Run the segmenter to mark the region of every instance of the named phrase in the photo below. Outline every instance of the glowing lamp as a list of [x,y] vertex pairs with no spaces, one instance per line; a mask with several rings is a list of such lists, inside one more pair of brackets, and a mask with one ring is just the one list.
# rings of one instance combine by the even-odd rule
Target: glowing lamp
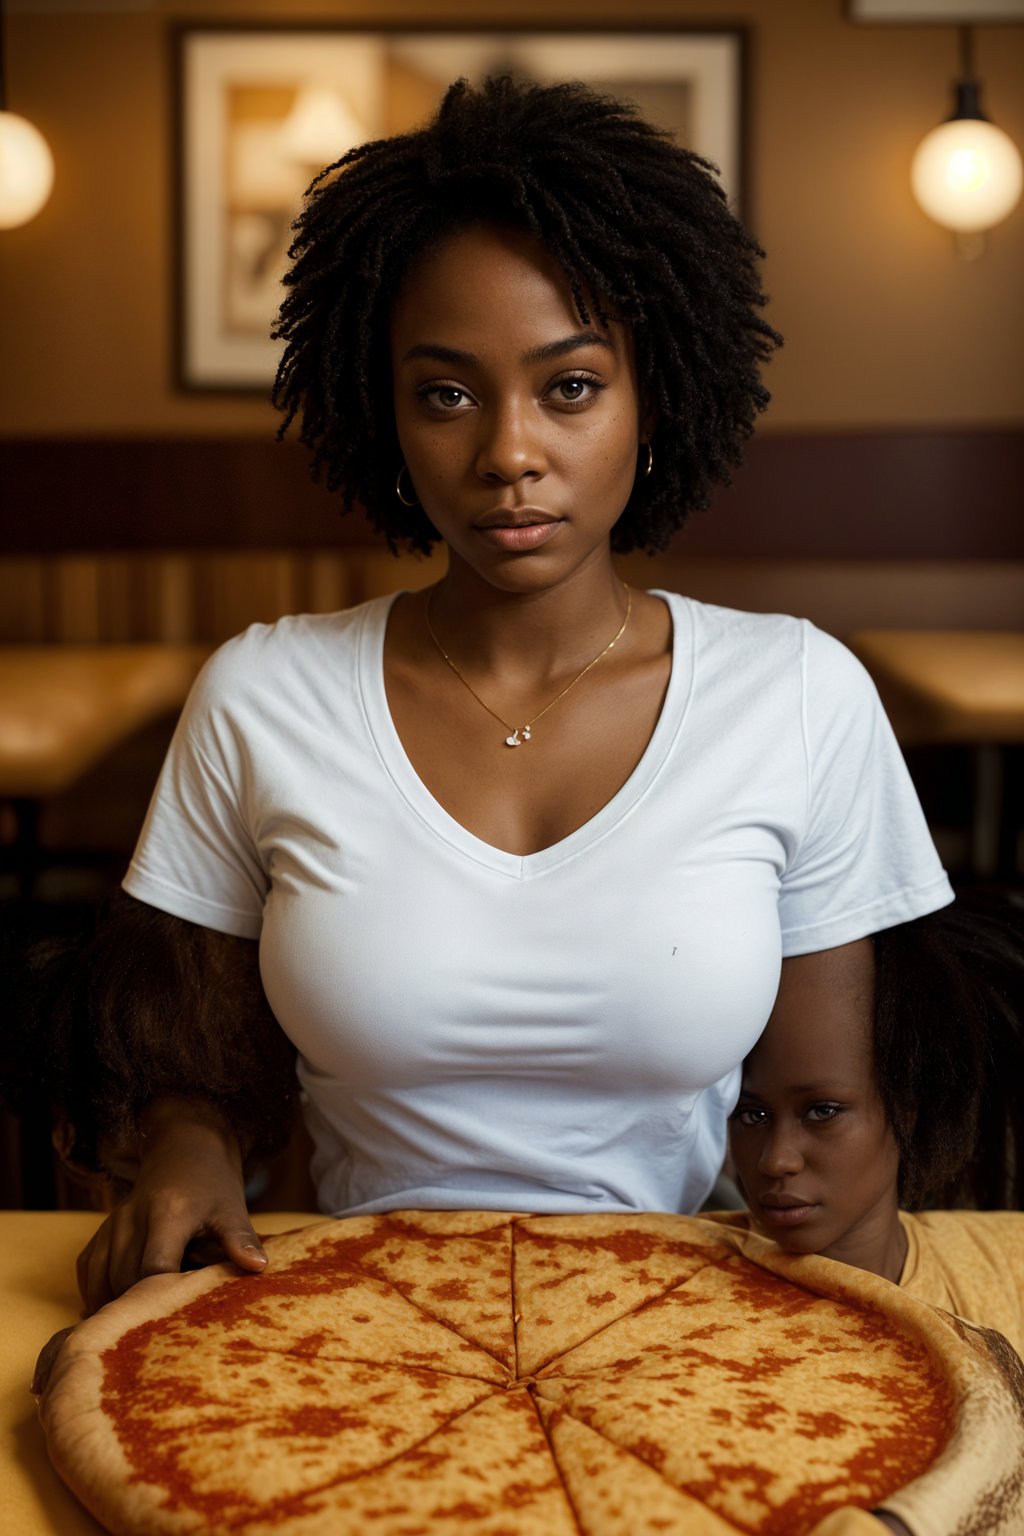
[[941,225],[955,231],[975,232],[989,229],[1004,219],[1016,206],[1024,186],[1024,169],[1019,151],[1008,135],[983,117],[978,106],[978,91],[974,82],[961,82],[957,88],[957,109],[953,117],[928,133],[917,149],[912,163],[911,180],[915,197],[926,214]]
[[52,188],[54,177],[53,157],[45,138],[34,125],[19,115],[8,111],[0,111],[0,229],[16,228],[32,219],[46,203]]

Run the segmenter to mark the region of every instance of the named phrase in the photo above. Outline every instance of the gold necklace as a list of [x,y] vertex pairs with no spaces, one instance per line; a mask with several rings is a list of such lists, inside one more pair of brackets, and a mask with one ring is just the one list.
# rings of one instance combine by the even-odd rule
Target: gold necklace
[[478,694],[440,643],[431,622],[430,611],[435,589],[431,593],[424,610],[427,629],[432,640],[440,655],[474,699],[510,733],[505,739],[505,745],[515,747],[532,740],[532,726],[565,697],[618,642],[624,634],[631,614],[632,596],[630,587],[623,582],[627,600],[625,616],[616,634],[594,658],[571,680],[563,690],[523,726],[515,727],[494,711]]

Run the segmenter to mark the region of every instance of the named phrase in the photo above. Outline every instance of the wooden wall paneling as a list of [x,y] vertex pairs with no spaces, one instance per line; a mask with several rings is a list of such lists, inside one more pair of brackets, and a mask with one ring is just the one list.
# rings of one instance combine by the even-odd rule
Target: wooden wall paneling
[[295,608],[294,559],[286,552],[225,551],[214,554],[204,553],[197,556],[194,563],[196,601],[195,638],[218,643],[239,632],[252,622],[272,622]]
[[57,559],[53,564],[54,637],[60,641],[93,643],[105,638],[102,632],[100,588],[100,562],[95,555],[67,555]]
[[759,612],[778,612],[803,616],[839,638],[863,628],[913,628],[1024,629],[1024,561],[900,561],[743,559],[669,554],[651,560],[642,554],[620,557],[617,562],[623,577],[640,587],[660,586],[714,604]]
[[[220,642],[255,622],[272,622],[287,612],[331,612],[398,589],[416,590],[440,578],[446,565],[443,550],[428,559],[410,555],[394,558],[385,550],[199,552],[195,555],[131,553],[45,560],[21,557],[0,561],[0,642]],[[620,571],[633,585],[682,591],[703,601],[758,611],[796,613],[841,636],[859,628],[892,627],[1024,628],[1024,559],[907,561],[764,559],[670,553],[651,558],[639,553],[617,558]]]
[[147,558],[148,584],[151,595],[151,605],[146,613],[153,625],[153,636],[168,642],[187,642],[196,637],[194,563],[191,556],[179,553],[160,553]]
[[442,577],[447,569],[447,552],[443,549],[436,550],[430,557],[405,553],[396,557],[385,548],[375,550],[353,551],[350,556],[355,601],[363,602],[399,590],[421,590]]
[[336,551],[313,551],[305,560],[303,570],[304,609],[310,612],[333,612],[347,607],[355,600],[352,595],[351,571],[346,561]]
[[0,560],[0,642],[31,642],[40,643],[49,638],[47,623],[48,562],[37,558],[24,557]]
[[124,556],[105,556],[97,559],[98,626],[99,630],[97,638],[107,642],[130,643],[138,636],[140,624],[140,609],[145,610],[145,565]]

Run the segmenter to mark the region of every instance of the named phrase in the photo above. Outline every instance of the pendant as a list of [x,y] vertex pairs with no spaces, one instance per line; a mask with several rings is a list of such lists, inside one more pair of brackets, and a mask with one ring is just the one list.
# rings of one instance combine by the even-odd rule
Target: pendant
[[531,730],[529,724],[521,728],[517,728],[513,730],[513,734],[505,738],[505,744],[510,747],[516,747],[531,740]]

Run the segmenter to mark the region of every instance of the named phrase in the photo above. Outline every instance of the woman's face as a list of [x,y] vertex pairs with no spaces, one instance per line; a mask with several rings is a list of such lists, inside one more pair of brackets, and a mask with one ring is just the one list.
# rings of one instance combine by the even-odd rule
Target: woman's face
[[396,425],[409,474],[401,479],[406,496],[409,478],[428,517],[447,542],[453,567],[466,566],[490,584],[513,592],[554,585],[589,562],[608,562],[608,536],[630,496],[636,475],[640,429],[638,395],[631,337],[623,324],[580,323],[565,276],[543,246],[525,232],[483,224],[457,234],[424,257],[407,277],[392,311],[391,337]]
[[740,1186],[756,1227],[790,1253],[818,1253],[883,1274],[891,1267],[893,1243],[900,1244],[897,1209],[898,1152],[875,1085],[872,1057],[874,969],[870,940],[846,947],[848,963],[836,971],[825,955],[800,957],[784,965],[779,994],[764,1033],[744,1063],[741,1094],[730,1124],[730,1147]]

